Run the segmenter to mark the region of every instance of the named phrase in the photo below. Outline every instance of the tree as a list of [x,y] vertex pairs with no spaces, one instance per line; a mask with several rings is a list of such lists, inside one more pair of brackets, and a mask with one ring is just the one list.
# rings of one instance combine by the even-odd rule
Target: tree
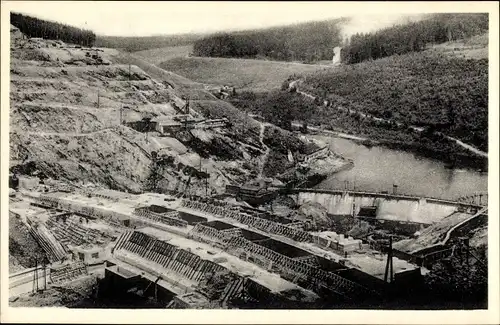
[[488,289],[488,280],[487,273],[481,265],[482,264],[487,265],[487,254],[480,263],[471,257],[467,260],[466,251],[464,246],[457,246],[455,252],[451,258],[440,261],[433,266],[431,271],[425,278],[425,282],[433,297],[437,300],[457,302],[463,304],[468,304],[477,305],[477,308],[486,304]]
[[84,46],[93,46],[95,42],[96,36],[92,31],[78,28],[50,21],[40,19],[17,13],[11,12],[10,16],[11,24],[19,28],[20,31],[30,37],[39,37],[47,39],[58,39],[68,43],[78,44]]

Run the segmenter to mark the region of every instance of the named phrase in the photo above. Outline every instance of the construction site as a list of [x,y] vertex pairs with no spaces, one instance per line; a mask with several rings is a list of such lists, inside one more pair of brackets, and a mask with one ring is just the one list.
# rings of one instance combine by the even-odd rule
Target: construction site
[[[264,210],[249,207],[247,203],[209,197],[148,193],[138,194],[96,189],[62,191],[47,186],[28,189],[21,186],[11,198],[9,209],[11,216],[25,224],[48,258],[30,270],[24,270],[10,275],[10,291],[12,297],[78,280],[93,274],[101,278],[99,295],[117,295],[133,293],[145,299],[152,299],[166,308],[317,308],[328,306],[346,306],[355,301],[358,307],[380,305],[417,289],[422,277],[433,262],[446,256],[447,242],[455,240],[474,224],[485,222],[487,215],[485,207],[457,205],[450,208],[456,211],[423,230],[418,239],[407,239],[385,245],[380,241],[363,240],[330,230],[320,230],[316,225],[279,216]],[[361,221],[363,216],[343,216]],[[444,235],[449,238],[435,238]]]
[[466,256],[469,266],[488,276],[483,258],[475,249],[486,242],[488,211],[486,201],[452,200],[375,192],[319,190],[313,187],[331,174],[350,167],[354,163],[331,151],[325,144],[254,119],[242,113],[223,100],[237,90],[224,85],[217,97],[201,85],[111,49],[92,49],[56,41],[27,37],[11,26],[11,79],[9,213],[9,301],[12,306],[58,306],[90,308],[305,309],[330,308],[386,308],[424,294],[423,283],[435,263],[456,256]]

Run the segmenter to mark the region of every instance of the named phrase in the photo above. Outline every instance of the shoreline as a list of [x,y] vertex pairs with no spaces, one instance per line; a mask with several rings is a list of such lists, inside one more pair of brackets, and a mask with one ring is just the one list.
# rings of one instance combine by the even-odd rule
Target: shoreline
[[[337,131],[323,129],[316,127],[308,126],[308,130],[313,131],[306,136],[312,136],[316,135],[349,140],[355,142],[356,144],[368,147],[377,146],[388,149],[413,154],[414,156],[433,160],[443,164],[446,168],[457,169],[464,169],[482,173],[488,173],[488,158],[481,155],[469,156],[459,156],[460,160],[447,160],[443,159],[443,152],[439,152],[431,149],[428,150],[418,151],[418,148],[410,144],[392,141],[383,141],[370,139]],[[298,123],[292,123],[292,127],[299,127],[302,125]],[[476,167],[482,165],[485,167]]]

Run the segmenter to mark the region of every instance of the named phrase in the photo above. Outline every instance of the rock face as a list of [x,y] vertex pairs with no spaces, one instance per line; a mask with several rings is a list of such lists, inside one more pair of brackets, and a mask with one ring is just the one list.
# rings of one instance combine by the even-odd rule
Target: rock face
[[[218,100],[196,83],[111,49],[92,49],[66,44],[60,41],[26,38],[13,27],[11,48],[10,137],[11,170],[24,174],[41,173],[47,177],[80,184],[91,182],[107,188],[137,192],[145,190],[180,190],[199,195],[222,193],[228,183],[245,183],[255,178],[262,166],[262,158],[267,151],[259,137],[260,123],[243,114],[226,102]],[[176,115],[185,102],[184,97],[191,100],[191,115],[201,118],[227,118],[230,122],[228,127],[191,131],[175,132],[167,137],[155,132],[142,133],[130,128],[128,123],[147,118],[158,118]],[[160,153],[158,160],[152,157],[152,152]],[[302,141],[287,133],[285,137],[294,137],[294,141]],[[276,149],[268,145],[271,152]]]

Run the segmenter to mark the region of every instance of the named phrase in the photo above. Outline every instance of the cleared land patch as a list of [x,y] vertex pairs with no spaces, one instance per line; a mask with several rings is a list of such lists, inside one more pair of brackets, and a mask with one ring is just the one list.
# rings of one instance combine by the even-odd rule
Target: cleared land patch
[[201,83],[222,85],[221,84],[233,85],[239,90],[267,91],[271,89],[279,88],[285,79],[294,74],[299,74],[313,72],[330,68],[330,66],[270,61],[247,59],[207,58],[196,57],[182,58],[178,57],[173,59],[167,60],[159,64],[160,67]]
[[184,46],[173,46],[158,48],[151,49],[142,51],[134,52],[134,55],[141,57],[147,61],[156,65],[168,60],[175,58],[184,57],[188,56],[192,52],[193,46],[191,45],[186,45]]

